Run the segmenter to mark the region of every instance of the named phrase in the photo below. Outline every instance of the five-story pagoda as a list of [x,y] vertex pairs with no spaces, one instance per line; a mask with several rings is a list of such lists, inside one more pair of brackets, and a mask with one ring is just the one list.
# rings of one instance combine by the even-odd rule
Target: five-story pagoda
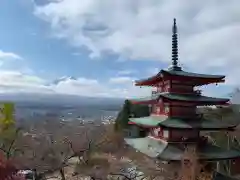
[[215,161],[233,159],[240,157],[240,152],[232,150],[226,150],[216,146],[209,144],[207,140],[200,135],[200,131],[228,131],[233,130],[239,123],[232,123],[221,121],[217,121],[209,119],[205,119],[197,110],[197,106],[214,105],[227,105],[229,100],[224,98],[218,98],[203,96],[199,90],[196,90],[196,87],[213,83],[220,83],[225,81],[225,76],[221,75],[212,75],[192,73],[184,71],[178,64],[178,45],[176,21],[174,18],[172,41],[172,66],[167,70],[162,70],[157,74],[147,79],[136,81],[136,86],[151,86],[156,88],[156,89],[149,98],[130,100],[132,104],[146,104],[151,105],[151,115],[148,117],[134,118],[135,117],[130,118],[129,122],[132,126],[144,128],[150,133],[145,137],[131,137],[125,138],[126,143],[132,146],[139,151],[151,157],[166,161],[180,161],[184,157],[185,149],[189,144],[194,144],[196,148],[198,161]]

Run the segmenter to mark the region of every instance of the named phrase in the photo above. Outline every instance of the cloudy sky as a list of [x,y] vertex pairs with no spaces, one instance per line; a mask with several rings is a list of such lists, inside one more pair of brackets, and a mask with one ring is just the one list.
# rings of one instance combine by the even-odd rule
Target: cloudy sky
[[2,0],[0,10],[0,92],[20,92],[55,93],[64,93],[91,96],[104,96],[125,97],[146,95],[150,89],[134,87],[132,81],[138,79],[147,77],[155,73],[162,68],[166,68],[170,65],[171,53],[171,29],[173,17],[177,18],[179,38],[180,63],[186,71],[215,74],[227,74],[225,85],[212,86],[205,90],[207,94],[223,96],[232,91],[232,89],[240,85],[239,77],[240,63],[240,0],[203,0],[199,1],[183,0],[79,0]]

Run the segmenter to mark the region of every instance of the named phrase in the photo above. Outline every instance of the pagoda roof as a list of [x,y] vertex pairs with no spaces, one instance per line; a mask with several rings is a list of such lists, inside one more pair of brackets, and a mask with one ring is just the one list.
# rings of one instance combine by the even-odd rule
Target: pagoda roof
[[153,127],[163,126],[168,128],[187,129],[202,129],[206,130],[223,129],[232,129],[236,127],[240,122],[227,122],[214,120],[200,119],[186,119],[174,117],[170,117],[163,115],[161,116],[152,116],[136,118],[129,118],[130,123],[136,124],[144,126]]
[[[180,69],[174,70],[175,69],[170,69],[168,70],[162,70],[157,74],[153,76],[146,79],[139,80],[135,81],[136,84],[134,85],[139,86],[150,85],[155,84],[161,80],[162,78],[163,77],[168,75],[169,76],[173,76],[184,77],[189,79],[200,80],[199,82],[196,82],[196,85],[201,85],[211,83],[225,82],[224,81],[225,76],[223,75],[213,75],[196,73],[184,71]],[[205,82],[201,82],[202,79]]]
[[166,92],[162,92],[164,93],[157,93],[151,96],[144,98],[129,100],[134,104],[153,104],[157,102],[160,98],[164,98],[171,101],[191,102],[204,103],[209,104],[207,105],[212,105],[225,104],[230,100],[226,98],[217,98],[205,96],[192,94],[181,94]]
[[162,73],[166,73],[171,75],[182,76],[198,78],[213,79],[222,79],[226,77],[223,75],[215,75],[205,74],[197,73],[189,72],[181,70],[162,70]]
[[[150,137],[146,137],[144,138],[125,138],[126,143],[142,153],[143,153],[149,156],[149,157],[156,158],[163,160],[172,161],[177,161],[182,160],[182,159],[184,155],[184,149],[182,149],[178,147],[178,143],[170,143],[165,141],[159,140],[154,139]],[[240,153],[239,151],[231,150],[226,150],[219,147],[208,144],[203,146],[199,147],[198,152],[198,158],[201,160],[215,161],[239,158],[240,157]]]

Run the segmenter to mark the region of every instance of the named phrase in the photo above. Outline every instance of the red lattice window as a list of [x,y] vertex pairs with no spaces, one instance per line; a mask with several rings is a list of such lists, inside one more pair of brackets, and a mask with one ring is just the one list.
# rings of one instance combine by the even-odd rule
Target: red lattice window
[[163,87],[159,86],[157,88],[157,92],[161,92],[162,88]]
[[167,84],[165,87],[165,92],[169,92],[170,88],[169,84],[168,86]]
[[156,108],[156,114],[160,114],[161,110],[161,109],[158,105]]
[[153,130],[153,134],[156,138],[157,137],[161,136],[161,131],[162,131],[160,127],[156,128]]
[[167,130],[163,130],[163,137],[165,138],[169,138],[169,131]]
[[164,108],[165,115],[166,114],[170,113],[169,112],[169,106],[167,104]]

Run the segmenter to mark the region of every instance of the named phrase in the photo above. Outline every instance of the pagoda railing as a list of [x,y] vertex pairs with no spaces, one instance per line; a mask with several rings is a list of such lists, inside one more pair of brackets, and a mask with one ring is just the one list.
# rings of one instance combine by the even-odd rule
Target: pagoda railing
[[[170,89],[170,92],[175,93],[186,94],[190,94],[201,95],[202,93],[202,91],[200,90],[195,90],[191,92],[185,92],[171,91]],[[155,90],[153,91],[152,91],[151,95],[152,93],[152,97],[153,96],[158,93],[159,93],[159,92]]]
[[154,95],[158,93],[157,91],[152,91],[152,95]]
[[178,144],[181,145],[179,146],[183,148],[188,144],[194,144],[198,146],[196,147],[200,147],[207,144],[208,142],[208,138],[204,136],[200,136],[200,134],[198,137],[192,138],[186,138],[188,137],[184,138],[184,136],[181,140],[177,141],[169,141],[169,142]]
[[196,118],[198,119],[202,119],[203,118],[203,114],[201,113],[196,113]]
[[202,90],[194,90],[194,94],[199,95],[203,94],[202,93]]

